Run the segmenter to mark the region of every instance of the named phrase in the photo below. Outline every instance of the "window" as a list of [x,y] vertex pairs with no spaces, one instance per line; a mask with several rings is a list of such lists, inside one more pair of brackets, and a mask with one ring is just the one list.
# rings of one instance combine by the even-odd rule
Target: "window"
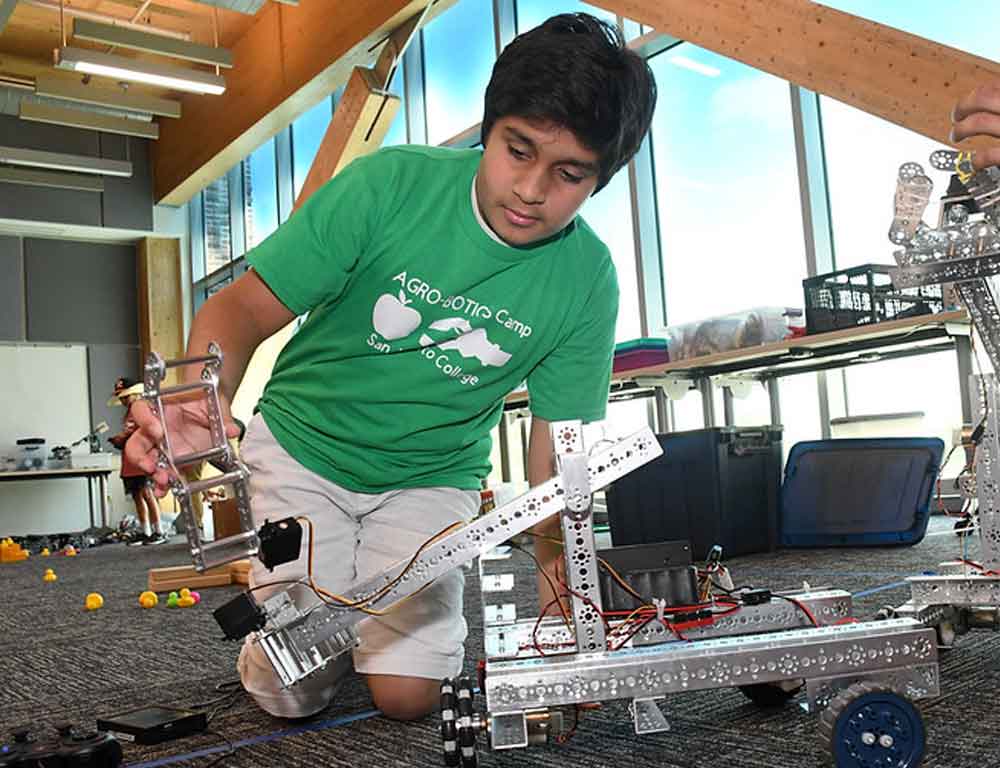
[[278,227],[277,197],[277,182],[275,145],[273,137],[250,155],[243,165],[245,228],[247,248],[252,248],[261,242]]
[[299,117],[292,125],[292,146],[294,197],[298,198],[332,117],[332,99],[325,98],[310,110]]
[[[947,446],[951,444],[953,430],[962,426],[961,397],[956,356],[952,350],[919,356],[853,366],[843,371],[843,375],[830,377],[830,409],[833,438],[938,436]],[[965,458],[957,451],[942,477],[955,477],[961,469]],[[859,417],[867,417],[862,420],[851,421]]]
[[[749,427],[768,425],[772,422],[770,407],[770,399],[768,390],[762,382],[754,381],[751,386],[749,394],[743,398],[733,396],[733,406],[734,426]],[[815,391],[811,395],[814,399],[817,395]],[[794,409],[790,401],[788,406]]]
[[403,84],[404,80],[403,61],[400,60],[391,80],[388,89],[391,93],[401,98],[397,113],[383,141],[381,146],[390,146],[404,144],[408,142],[405,101],[403,99]]
[[610,249],[618,276],[620,299],[616,333],[616,342],[640,337],[641,333],[636,264],[631,208],[629,176],[627,168],[622,168],[607,186],[585,203],[581,210],[581,215]]
[[658,101],[652,131],[668,322],[675,325],[763,305],[802,307],[803,299],[801,281],[805,276],[806,264],[789,89],[787,82],[686,43],[650,60],[658,85]]
[[780,402],[783,426],[782,442],[783,446],[783,464],[793,446],[798,442],[822,439],[822,431],[819,407],[817,373],[804,373],[780,378]]
[[517,23],[518,33],[524,32],[539,25],[552,16],[563,13],[585,12],[614,24],[618,21],[615,15],[608,11],[577,0],[517,0]]
[[820,97],[836,270],[866,264],[895,264],[892,253],[899,248],[888,240],[888,233],[893,217],[893,199],[899,167],[905,162],[916,161],[925,168],[936,186],[924,220],[936,226],[939,207],[935,201],[944,191],[948,182],[946,174],[935,171],[929,166],[928,157],[939,145],[927,138],[830,98]]
[[[837,270],[869,263],[894,264],[893,252],[899,248],[888,241],[887,233],[892,219],[892,203],[898,170],[904,162],[915,161],[924,166],[935,185],[924,221],[936,226],[940,207],[937,201],[948,185],[948,175],[931,170],[927,157],[941,145],[920,135],[824,96],[820,102]],[[830,411],[832,419],[848,419],[832,426],[833,437],[936,435],[950,445],[952,429],[961,425],[959,383],[954,353],[944,352],[930,355],[852,367],[829,377]],[[980,55],[994,57],[996,21],[1000,21],[1000,10],[974,0],[958,0],[947,4],[918,0],[902,4],[878,2],[871,0],[823,0],[825,5]],[[943,472],[952,477],[960,467],[960,459]],[[852,423],[852,417],[886,417]]]
[[224,175],[205,188],[203,195],[205,253],[205,274],[209,275],[229,263],[232,257],[228,175]]
[[425,71],[425,98],[428,128],[428,143],[434,145],[444,142],[480,121],[483,113],[484,95],[495,59],[494,27],[491,0],[463,0],[431,22],[423,31]]

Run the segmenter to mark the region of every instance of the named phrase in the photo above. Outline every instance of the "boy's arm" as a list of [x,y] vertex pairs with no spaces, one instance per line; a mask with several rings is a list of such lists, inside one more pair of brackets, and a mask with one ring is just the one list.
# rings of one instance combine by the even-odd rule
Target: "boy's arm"
[[[220,396],[229,404],[239,386],[251,357],[258,345],[293,321],[296,315],[279,300],[255,270],[249,270],[237,280],[208,299],[198,312],[192,324],[186,356],[193,357],[204,355],[211,341],[216,341],[224,352],[219,384]],[[201,370],[196,366],[186,366],[183,370],[186,381],[197,381]]]
[[[550,428],[550,422],[533,415],[528,448],[528,483],[533,487],[543,483],[550,479],[555,473],[554,451]],[[549,580],[558,585],[557,579],[563,554],[561,545],[543,538],[535,538],[534,543],[535,555],[544,571],[537,574],[540,611],[558,596],[553,591]],[[560,515],[556,514],[530,529],[537,535],[561,540]],[[564,606],[568,604],[564,599]]]
[[[247,367],[250,357],[259,344],[292,321],[295,316],[271,291],[255,271],[251,269],[229,286],[208,299],[193,320],[187,351],[189,357],[204,356],[211,340],[217,342],[223,352],[223,363],[219,377],[219,397],[226,425],[227,437],[236,437],[240,431],[231,420],[229,405]],[[132,406],[131,414],[139,427],[124,446],[127,458],[153,477],[155,484],[161,493],[165,491],[168,481],[167,471],[156,469],[157,447],[163,436],[160,422],[145,402],[139,401]],[[177,420],[171,427],[176,453],[186,453],[203,447],[204,439],[195,433],[207,432],[207,419],[197,412],[189,412],[187,419],[178,414],[170,416]],[[200,375],[200,366],[189,365],[181,369],[184,382],[197,381]],[[197,409],[205,404],[191,404]],[[194,447],[186,450],[182,446]]]

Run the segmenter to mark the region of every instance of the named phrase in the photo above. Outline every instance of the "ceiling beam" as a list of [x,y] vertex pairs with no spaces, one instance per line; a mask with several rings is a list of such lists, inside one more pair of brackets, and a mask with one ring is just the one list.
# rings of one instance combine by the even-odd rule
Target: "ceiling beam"
[[830,97],[945,144],[949,144],[951,110],[957,100],[983,82],[1000,77],[999,63],[805,0],[714,0],[710,3],[687,0],[587,0],[597,6]]
[[355,158],[369,153],[379,148],[399,109],[400,99],[396,96],[385,92],[377,81],[372,70],[360,68],[354,69],[341,100],[326,132],[295,205],[296,210],[318,189]]
[[[426,7],[428,0],[340,0],[333,14],[327,0],[313,0],[293,8],[272,2],[262,8],[244,36],[230,45],[235,62],[224,95],[209,98],[188,97],[183,100],[184,115],[180,120],[161,123],[161,136],[152,153],[155,183],[154,194],[156,202],[179,206],[308,109],[346,82],[354,67],[371,64],[391,31]],[[456,0],[438,0],[433,9],[436,14],[453,4]]]

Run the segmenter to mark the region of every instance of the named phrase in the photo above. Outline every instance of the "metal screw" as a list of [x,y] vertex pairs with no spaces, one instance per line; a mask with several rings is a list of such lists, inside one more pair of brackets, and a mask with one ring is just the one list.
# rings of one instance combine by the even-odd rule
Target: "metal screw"
[[879,739],[879,743],[882,747],[887,749],[891,748],[894,744],[894,740],[892,736],[888,734],[883,734]]
[[866,746],[870,746],[874,745],[877,739],[874,733],[870,732],[864,732],[861,737],[862,741]]

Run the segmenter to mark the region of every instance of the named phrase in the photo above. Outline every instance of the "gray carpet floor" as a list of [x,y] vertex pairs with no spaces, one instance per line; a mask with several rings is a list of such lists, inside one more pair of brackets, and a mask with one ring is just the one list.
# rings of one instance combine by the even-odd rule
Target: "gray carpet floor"
[[[141,609],[137,602],[151,567],[188,564],[186,545],[179,539],[165,546],[130,548],[115,544],[86,550],[74,558],[56,556],[0,566],[0,718],[5,736],[22,723],[44,734],[60,720],[92,725],[97,717],[148,704],[190,706],[220,697],[215,686],[234,680],[238,645],[225,641],[210,613],[238,592],[236,586],[201,590],[204,602],[192,609]],[[734,689],[670,696],[664,708],[673,729],[668,733],[636,737],[623,701],[586,715],[568,744],[496,753],[481,749],[482,766],[628,766],[666,768],[759,768],[778,766],[810,768],[827,764],[816,735],[816,719],[792,704],[776,711],[760,710]],[[267,716],[241,691],[215,706],[210,733],[151,747],[125,746],[127,766],[207,766],[217,760],[224,766],[258,768],[309,766],[441,766],[438,718],[408,723],[391,722],[374,711],[364,683],[352,676],[333,705],[312,720],[292,724]],[[942,658],[942,696],[922,704],[928,735],[926,766],[1000,768],[1000,718],[994,702],[1000,683],[1000,638],[985,630],[964,635]],[[926,539],[914,547],[883,549],[792,550],[729,560],[735,581],[777,588],[797,586],[804,580],[860,593],[894,584],[960,554],[959,540],[949,532],[951,521],[935,517]],[[478,577],[472,573],[466,587],[466,613],[470,626],[465,669],[472,675],[483,645]],[[895,586],[855,597],[855,616],[869,619],[882,605],[898,605],[907,599],[907,588]],[[93,590],[104,595],[105,607],[95,612],[83,611],[84,596]],[[523,589],[531,588],[530,563],[521,555],[515,564]],[[41,577],[46,567],[54,568],[59,580],[48,584]]]

